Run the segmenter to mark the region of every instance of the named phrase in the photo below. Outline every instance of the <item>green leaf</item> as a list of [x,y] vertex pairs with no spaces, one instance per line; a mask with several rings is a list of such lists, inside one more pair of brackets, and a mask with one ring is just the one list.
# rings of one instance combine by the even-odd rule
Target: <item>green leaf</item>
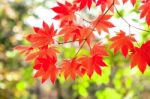
[[86,88],[85,88],[81,86],[79,88],[79,94],[82,96],[87,97],[88,96],[88,92],[87,92]]
[[24,89],[27,87],[26,82],[22,81],[21,81],[17,83],[16,88],[20,91],[26,90]]
[[64,54],[65,58],[73,58],[75,54],[76,53],[75,48],[71,47],[67,48],[64,48]]
[[[116,18],[119,18],[124,17],[124,10],[123,9],[119,10],[119,11],[120,12],[114,14]],[[118,14],[119,13],[119,16]]]
[[107,88],[103,91],[97,91],[96,94],[97,99],[122,99],[122,95],[119,93],[114,89],[110,88]]

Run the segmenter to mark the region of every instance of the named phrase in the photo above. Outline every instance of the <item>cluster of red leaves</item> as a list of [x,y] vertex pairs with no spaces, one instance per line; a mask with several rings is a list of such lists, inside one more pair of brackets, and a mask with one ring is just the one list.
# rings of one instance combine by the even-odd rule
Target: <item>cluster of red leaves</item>
[[141,13],[140,17],[142,18],[145,17],[146,19],[147,24],[150,25],[150,0],[146,0],[142,6],[140,7]]
[[[114,3],[115,4],[119,4],[118,0],[74,0],[75,2],[73,3],[76,3],[80,5],[80,7],[79,5],[80,10],[86,7],[86,6],[90,9],[93,2],[94,4],[95,2],[96,6],[101,6],[101,9],[103,13],[107,7],[108,8]],[[114,7],[111,7],[111,9],[109,9],[113,12],[114,11]]]
[[111,46],[110,47],[110,48],[114,48],[114,53],[117,53],[120,48],[121,50],[121,51],[124,56],[125,57],[126,57],[129,51],[129,50],[133,50],[134,49],[133,42],[135,42],[136,41],[133,36],[132,34],[128,36],[126,36],[124,31],[120,30],[120,31],[117,36],[111,38],[110,40],[113,42]]
[[131,61],[131,67],[133,67],[137,65],[138,65],[139,70],[140,70],[143,74],[146,69],[146,66],[149,65],[150,67],[150,40],[148,41],[139,48],[137,47],[135,47],[131,55],[131,59],[132,63]]
[[54,30],[54,26],[52,25],[49,27],[44,21],[43,24],[43,28],[34,27],[34,29],[35,33],[27,36],[27,40],[33,44],[30,46],[25,46],[21,45],[16,47],[16,49],[22,51],[20,52],[26,55],[26,60],[29,61],[34,60],[35,62],[34,69],[37,70],[35,77],[42,77],[42,82],[43,82],[49,78],[54,83],[56,79],[56,76],[58,72],[58,69],[56,65],[57,59],[56,53],[58,53],[57,48],[58,47],[51,45],[54,44],[54,40],[53,38],[56,34],[56,30]]
[[[113,16],[106,13],[108,11],[114,12],[114,5],[119,4],[118,0],[75,0],[71,3],[66,1],[64,4],[57,2],[57,7],[50,8],[57,14],[54,18],[54,20],[60,20],[60,26],[59,30],[55,30],[53,24],[49,26],[47,23],[43,22],[43,28],[35,27],[34,28],[35,33],[29,34],[26,38],[31,44],[31,46],[27,46],[21,45],[16,47],[22,54],[26,55],[26,60],[29,61],[34,60],[34,67],[33,67],[36,71],[34,77],[41,77],[44,83],[48,78],[54,83],[59,75],[64,74],[65,80],[69,77],[75,80],[77,76],[82,76],[86,74],[91,78],[94,72],[98,73],[100,76],[102,73],[102,68],[106,66],[106,64],[103,59],[104,57],[109,56],[104,45],[102,43],[98,43],[92,44],[96,37],[93,32],[96,31],[100,36],[102,31],[108,33],[109,33],[109,29],[115,27],[109,20]],[[110,48],[114,49],[114,53],[117,53],[120,49],[125,58],[129,54],[131,57],[131,68],[137,65],[142,73],[145,71],[147,65],[150,65],[150,41],[148,41],[139,48],[134,46],[135,39],[133,34],[127,35],[124,31],[120,30],[117,35],[111,38],[112,43]],[[64,43],[71,41],[71,42],[78,41],[80,48],[82,48],[84,43],[88,44],[90,48],[90,55],[86,56],[82,56],[78,57],[76,56],[72,59],[67,59],[63,60],[61,64],[57,67],[57,53],[59,53],[56,43],[60,44],[53,38],[62,35]],[[93,3],[94,4],[101,7],[101,14],[93,21],[91,21],[89,26],[83,25],[78,24],[76,14],[76,12],[81,10],[85,8],[86,6],[90,9]],[[141,12],[141,18],[146,17],[146,21],[150,26],[150,9],[149,11],[150,1],[148,0],[143,0],[143,3],[140,8]],[[130,0],[133,6],[134,4],[135,6],[136,0]],[[122,0],[123,4],[129,0]]]
[[[133,6],[135,4],[137,0],[130,0]],[[129,0],[123,0],[123,3],[125,3]]]

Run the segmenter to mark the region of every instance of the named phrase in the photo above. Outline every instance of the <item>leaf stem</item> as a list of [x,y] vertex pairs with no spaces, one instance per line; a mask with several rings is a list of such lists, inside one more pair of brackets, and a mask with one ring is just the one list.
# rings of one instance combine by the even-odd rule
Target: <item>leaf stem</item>
[[[57,41],[58,44],[61,45],[59,44],[71,43],[78,41],[81,41],[79,40],[71,40],[73,41],[61,42]],[[86,39],[82,39],[80,40],[84,40]]]
[[112,7],[114,5],[114,1],[116,0],[113,0],[113,2],[110,6],[105,12],[102,16],[97,22],[91,31],[83,42],[82,44],[78,50],[74,57],[76,57],[80,51],[83,47],[87,40],[90,36],[94,30],[95,28],[99,23],[102,19],[108,12]]
[[77,15],[84,21],[88,23],[92,23],[91,22],[82,17],[80,14],[76,13],[75,14]]
[[146,30],[140,28],[130,24],[124,17],[122,17],[118,10],[116,6],[114,4],[114,7],[117,13],[125,23],[129,25],[129,26],[142,31],[146,32],[150,32],[150,31]]

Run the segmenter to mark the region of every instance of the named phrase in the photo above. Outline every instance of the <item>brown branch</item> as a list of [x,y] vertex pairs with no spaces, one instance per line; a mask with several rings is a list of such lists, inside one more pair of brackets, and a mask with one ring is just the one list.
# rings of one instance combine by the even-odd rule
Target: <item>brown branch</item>
[[[59,42],[57,41],[58,44],[60,45],[60,44],[73,43],[77,41],[81,41],[79,40],[76,40],[72,41],[74,40],[70,41],[64,42]],[[82,39],[80,40],[85,40],[86,39]]]
[[80,14],[76,13],[75,14],[77,15],[84,21],[88,23],[92,23],[91,22],[82,17]]
[[139,30],[146,32],[150,32],[150,31],[146,30],[140,28],[130,24],[124,17],[122,17],[118,10],[116,6],[114,4],[114,7],[117,13],[123,21],[127,24],[128,24],[129,27],[132,27]]
[[[147,30],[144,30],[136,27],[130,24],[126,19],[122,17],[118,10],[116,6],[114,4],[114,7],[117,13],[126,24],[128,24],[129,30],[129,36],[131,33],[131,27],[133,27],[139,30],[145,31],[148,32]],[[138,45],[139,48],[141,46],[139,44],[136,40],[136,44]]]
[[81,46],[78,50],[74,57],[76,57],[80,51],[83,47],[87,40],[90,36],[91,35],[95,28],[99,23],[102,19],[108,12],[112,7],[114,5],[114,1],[116,0],[113,0],[113,2],[110,6],[105,12],[102,16],[97,22],[90,33],[89,34],[84,41]]

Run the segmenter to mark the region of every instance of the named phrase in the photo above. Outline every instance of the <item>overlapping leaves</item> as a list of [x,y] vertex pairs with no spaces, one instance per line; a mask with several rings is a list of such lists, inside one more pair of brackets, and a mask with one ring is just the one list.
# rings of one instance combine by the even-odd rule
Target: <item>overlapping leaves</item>
[[[60,28],[57,30],[55,30],[53,24],[49,25],[44,22],[42,28],[34,27],[34,34],[29,34],[26,38],[31,44],[30,46],[26,46],[22,45],[17,46],[16,49],[26,56],[26,60],[29,61],[34,60],[34,67],[33,67],[36,71],[34,77],[41,77],[43,83],[49,78],[53,84],[60,74],[64,74],[65,79],[71,77],[74,81],[78,76],[82,76],[86,74],[91,78],[94,72],[100,75],[102,74],[102,68],[107,65],[104,60],[104,57],[110,56],[106,50],[106,47],[101,43],[95,43],[96,39],[94,32],[98,32],[100,36],[102,31],[108,33],[109,33],[109,29],[115,27],[113,23],[108,20],[111,19],[112,15],[106,13],[109,11],[114,12],[114,5],[119,4],[118,0],[73,0],[73,3],[68,2],[62,3],[57,2],[57,7],[50,8],[56,13],[56,16],[52,19],[60,21]],[[129,33],[128,37],[124,31],[120,30],[118,34],[110,39],[112,42],[110,48],[114,48],[114,54],[120,50],[125,58],[129,54],[131,57],[131,67],[135,67],[137,65],[141,72],[144,73],[147,65],[150,65],[150,41],[148,41],[140,47],[135,47],[133,43],[137,41],[134,39],[134,35],[130,34]],[[57,46],[58,44],[62,44],[70,42],[74,42],[74,40],[78,42],[80,48],[77,51],[77,55],[83,47],[86,42],[88,44],[88,48],[84,47],[91,50],[89,55],[83,55],[78,58],[76,54],[73,59],[64,59],[58,66],[57,57],[59,52]],[[79,23],[77,19],[76,12],[88,7],[89,9],[93,6],[91,5],[94,4],[101,7],[101,12],[97,18],[93,21],[88,21],[89,25],[84,25]],[[145,0],[140,8],[141,14],[141,18],[145,17],[148,25],[150,25],[150,12],[149,8],[150,4],[149,0]],[[63,39],[64,42],[60,43],[55,39],[60,37],[60,35]],[[137,0],[130,0],[130,1],[134,6]],[[128,0],[122,0],[123,3],[126,3]]]

